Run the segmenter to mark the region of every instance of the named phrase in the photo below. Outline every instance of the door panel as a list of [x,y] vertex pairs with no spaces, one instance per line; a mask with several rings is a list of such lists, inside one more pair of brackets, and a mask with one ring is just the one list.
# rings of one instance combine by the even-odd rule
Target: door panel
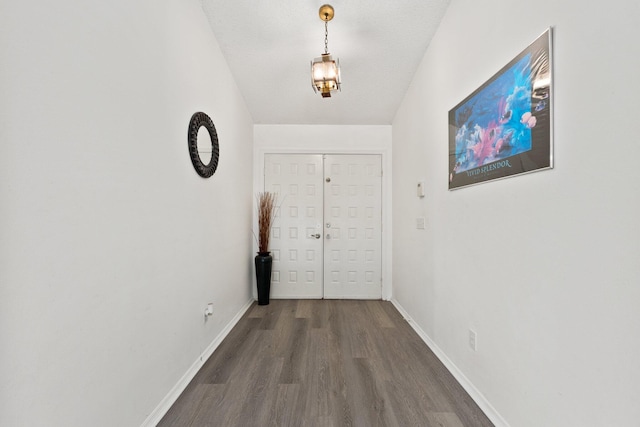
[[323,183],[322,155],[294,155],[266,154],[265,159],[265,191],[276,192],[279,208],[272,228],[270,248],[273,258],[271,298],[323,298],[323,241],[322,237],[323,193]]
[[324,298],[334,298],[377,299],[381,297],[381,155],[325,155],[324,159],[325,181],[325,221]]
[[381,293],[381,155],[327,155],[265,154],[265,190],[277,193],[280,207],[273,225],[270,249],[274,258],[271,291],[272,298],[329,298],[380,299]]

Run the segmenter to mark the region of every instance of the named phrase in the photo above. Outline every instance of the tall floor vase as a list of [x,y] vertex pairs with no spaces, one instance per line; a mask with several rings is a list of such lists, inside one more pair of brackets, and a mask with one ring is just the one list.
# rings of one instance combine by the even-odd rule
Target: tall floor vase
[[272,265],[272,257],[269,252],[258,252],[255,258],[256,277],[258,297],[258,305],[269,305]]

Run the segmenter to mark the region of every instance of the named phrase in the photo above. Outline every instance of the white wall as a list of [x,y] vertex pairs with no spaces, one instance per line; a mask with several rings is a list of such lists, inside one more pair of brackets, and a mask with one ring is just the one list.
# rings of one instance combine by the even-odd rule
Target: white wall
[[383,203],[382,212],[383,232],[382,241],[382,298],[386,300],[391,299],[392,289],[392,267],[391,263],[392,219],[391,213],[392,209],[391,184],[392,170],[392,149],[391,144],[392,128],[388,125],[254,125],[254,189],[256,193],[264,190],[264,154],[269,153],[361,154],[380,154],[382,158],[383,175],[382,182],[382,199]]
[[[252,121],[197,0],[80,2],[78,0],[0,2],[0,271],[0,426],[139,426],[251,298]],[[220,137],[220,161],[217,173],[208,181],[195,174],[188,155],[186,136],[189,119],[198,110],[211,115]],[[215,313],[206,324],[202,314],[207,302],[213,301]]]
[[[637,77],[640,4],[633,0],[620,0],[604,3],[542,0],[537,2],[453,0],[393,123],[394,265],[394,297],[422,330],[497,412],[496,422],[519,426],[632,426],[640,420],[640,309],[640,193],[638,189],[640,148],[637,125],[639,82]],[[447,192],[448,137],[447,112],[508,62],[548,27],[555,26],[555,169]],[[414,185],[419,179],[426,179],[427,196],[422,201],[415,196]],[[472,352],[468,346],[468,328],[478,333],[478,352]],[[415,217],[425,215],[428,221],[426,231],[415,230]]]

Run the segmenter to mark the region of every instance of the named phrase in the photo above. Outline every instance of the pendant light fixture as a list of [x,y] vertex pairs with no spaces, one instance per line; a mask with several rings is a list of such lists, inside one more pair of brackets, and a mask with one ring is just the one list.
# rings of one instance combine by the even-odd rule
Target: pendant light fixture
[[334,10],[331,5],[325,4],[320,7],[319,12],[320,19],[325,22],[325,53],[314,59],[311,63],[312,85],[315,92],[320,92],[322,98],[331,97],[331,92],[339,91],[341,84],[339,63],[338,59],[333,60],[328,51],[328,22],[334,18]]

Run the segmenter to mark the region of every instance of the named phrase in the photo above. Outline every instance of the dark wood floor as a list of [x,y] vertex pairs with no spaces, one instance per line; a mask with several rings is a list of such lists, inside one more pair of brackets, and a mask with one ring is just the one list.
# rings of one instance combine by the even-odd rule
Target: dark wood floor
[[163,426],[404,426],[488,426],[492,424],[397,311],[390,302],[381,301],[304,300],[272,300],[269,306],[252,306],[213,354],[158,425]]

